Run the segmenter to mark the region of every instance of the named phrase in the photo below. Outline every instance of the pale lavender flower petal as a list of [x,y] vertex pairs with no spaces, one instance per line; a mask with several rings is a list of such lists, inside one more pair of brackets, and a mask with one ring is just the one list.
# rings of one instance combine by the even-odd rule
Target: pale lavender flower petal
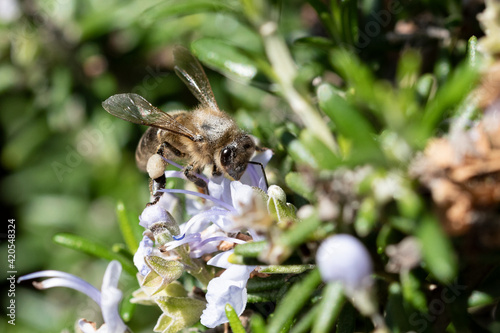
[[239,216],[243,213],[243,207],[247,206],[251,202],[253,195],[254,191],[252,187],[244,184],[238,181],[234,181],[230,184],[232,196],[232,203],[233,207],[237,210]]
[[133,261],[138,270],[141,275],[145,276],[149,273],[151,269],[147,265],[144,259],[144,257],[152,254],[154,242],[147,236],[143,236],[143,240],[139,243],[139,247],[135,254],[134,253]]
[[149,229],[152,224],[163,221],[169,221],[170,217],[165,209],[159,205],[155,204],[157,205],[152,205],[145,208],[142,213],[139,217],[140,223],[139,223],[143,228]]
[[155,205],[158,205],[167,211],[173,214],[174,210],[176,209],[179,204],[180,199],[171,194],[166,194],[164,193],[160,198],[157,204]]
[[228,262],[228,259],[230,255],[234,253],[234,250],[230,250],[228,251],[222,252],[218,254],[209,260],[207,263],[209,265],[226,269],[230,267],[232,264]]
[[201,241],[201,234],[199,233],[190,233],[192,234],[185,235],[182,239],[173,241],[167,243],[166,246],[165,250],[170,251],[178,247],[188,243],[192,243]]
[[253,162],[257,162],[262,164],[265,168],[269,162],[271,160],[274,153],[271,149],[267,149],[255,155],[252,159]]
[[199,200],[190,197],[186,197],[185,202],[185,210],[187,214],[187,215],[192,216],[204,211],[211,203],[207,202],[207,201],[204,203]]
[[[240,180],[243,184],[245,184],[258,187],[265,191],[267,190],[265,179],[260,166],[253,164],[249,164],[246,171],[242,176]],[[255,155],[251,161],[261,163],[265,167],[273,156],[273,151],[269,149]]]
[[234,309],[237,314],[241,315],[246,306],[247,300],[247,294],[246,285],[251,273],[255,267],[253,266],[235,265],[231,265],[227,270],[218,277],[211,280],[207,288],[206,299],[208,303],[200,319],[202,324],[207,327],[212,328],[224,323],[228,322],[225,312],[225,306],[229,303]]
[[37,284],[37,287],[43,289],[55,287],[67,287],[81,292],[89,296],[100,306],[105,323],[100,329],[96,331],[91,323],[85,320],[79,320],[78,323],[83,332],[118,333],[123,333],[129,330],[122,320],[119,314],[118,309],[119,303],[122,297],[122,293],[117,287],[122,268],[118,261],[112,261],[108,266],[104,275],[101,292],[85,281],[73,275],[58,271],[44,271],[32,273],[19,278],[18,282],[36,278],[51,277]]
[[216,204],[231,211],[235,209],[229,204],[225,203],[225,202],[214,197],[213,196],[204,194],[197,192],[187,190],[179,189],[164,189],[159,191],[169,193],[178,193],[192,195],[205,199],[212,201]]
[[15,21],[17,19],[21,16],[22,12],[20,9],[19,2],[16,0],[2,0],[4,1],[0,1],[0,22],[2,25],[6,25],[11,22]]
[[226,178],[222,176],[218,176],[210,179],[211,180],[207,183],[208,191],[213,198],[221,199],[223,195],[224,191],[224,181]]
[[224,241],[238,244],[242,244],[246,243],[245,241],[227,236],[223,233],[219,232],[217,237],[217,233],[213,233],[210,237],[206,238],[199,242],[191,245],[191,257],[198,258],[205,254],[209,253],[213,253],[218,251],[218,247],[220,243]]
[[181,178],[185,179],[184,174],[182,171],[168,170],[164,172],[166,178]]
[[122,333],[126,331],[127,327],[122,320],[118,311],[120,302],[122,298],[122,292],[117,288],[120,275],[122,270],[122,265],[116,260],[110,262],[105,272],[101,289],[101,307],[103,319],[106,324],[108,333]]
[[40,282],[37,284],[37,288],[42,289],[46,289],[56,287],[65,287],[76,290],[85,294],[91,298],[99,305],[101,305],[101,295],[98,289],[97,289],[86,281],[71,274],[59,271],[53,270],[42,271],[36,272],[23,276],[18,279],[18,283],[28,280],[43,278],[51,278]]
[[208,188],[210,195],[217,199],[218,199],[225,203],[229,205],[232,203],[230,187],[231,180],[228,179],[222,176],[217,177],[213,177],[208,184]]
[[193,216],[189,221],[184,224],[180,226],[181,234],[190,233],[194,233],[203,231],[211,223],[218,224],[222,230],[226,221],[219,219],[229,214],[228,210],[217,207],[212,207],[211,209],[201,212]]

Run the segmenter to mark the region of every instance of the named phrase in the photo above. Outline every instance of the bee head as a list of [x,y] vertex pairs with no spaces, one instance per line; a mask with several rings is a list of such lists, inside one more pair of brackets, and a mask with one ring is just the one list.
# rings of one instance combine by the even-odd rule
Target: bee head
[[252,156],[255,151],[256,146],[254,142],[250,136],[246,135],[242,135],[228,145],[223,148],[220,152],[220,166],[222,170],[234,179],[239,180],[246,169],[248,162]]

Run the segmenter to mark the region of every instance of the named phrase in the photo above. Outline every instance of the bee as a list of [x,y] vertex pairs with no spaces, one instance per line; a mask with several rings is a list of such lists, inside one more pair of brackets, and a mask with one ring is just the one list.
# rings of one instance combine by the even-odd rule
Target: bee
[[174,50],[175,72],[187,86],[200,103],[198,107],[191,111],[182,110],[165,112],[155,107],[141,96],[133,93],[118,94],[110,97],[102,103],[103,108],[109,113],[124,120],[134,123],[149,126],[140,140],[136,150],[136,162],[139,169],[148,173],[152,181],[151,190],[155,204],[161,195],[166,181],[164,174],[167,159],[187,162],[184,172],[187,179],[191,181],[204,193],[208,193],[208,185],[199,175],[206,166],[213,166],[212,172],[214,176],[223,174],[238,181],[246,169],[255,151],[263,149],[257,146],[252,137],[240,129],[234,120],[218,107],[209,82],[202,67],[196,58],[186,48],[178,47]]

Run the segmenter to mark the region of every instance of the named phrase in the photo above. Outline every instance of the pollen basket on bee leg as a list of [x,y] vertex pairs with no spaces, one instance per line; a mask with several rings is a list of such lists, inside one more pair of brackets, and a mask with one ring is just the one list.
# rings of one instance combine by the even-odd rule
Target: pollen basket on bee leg
[[167,163],[164,160],[161,155],[157,154],[153,154],[148,160],[146,168],[148,174],[151,179],[155,179],[160,177],[164,174],[165,168]]

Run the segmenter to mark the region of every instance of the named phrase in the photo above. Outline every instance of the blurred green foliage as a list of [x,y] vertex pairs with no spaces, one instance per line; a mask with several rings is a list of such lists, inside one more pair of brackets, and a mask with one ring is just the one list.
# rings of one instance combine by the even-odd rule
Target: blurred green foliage
[[[389,327],[396,332],[423,328],[410,314],[425,318],[431,293],[422,286],[433,282],[438,292],[461,276],[464,269],[452,242],[445,234],[407,174],[409,162],[431,137],[448,131],[449,119],[461,115],[466,98],[478,80],[474,38],[482,34],[475,16],[483,7],[480,1],[319,1],[228,0],[150,1],[11,0],[12,13],[0,14],[0,125],[2,129],[1,188],[4,219],[16,218],[16,265],[19,275],[43,269],[54,269],[70,272],[99,287],[107,261],[93,255],[129,263],[141,234],[136,221],[149,197],[147,177],[135,168],[134,149],[144,129],[111,116],[101,108],[101,101],[118,92],[136,92],[164,110],[188,109],[196,106],[196,100],[172,72],[172,45],[184,44],[204,63],[219,106],[234,116],[239,124],[276,153],[268,170],[269,182],[285,187],[289,201],[298,207],[310,203],[319,208],[322,196],[318,187],[337,176],[336,172],[369,164],[372,175],[353,192],[363,198],[353,225],[326,223],[316,213],[308,224],[302,224],[284,233],[281,240],[292,252],[309,241],[320,240],[333,231],[356,232],[378,255],[376,266],[386,262],[385,249],[408,235],[415,235],[424,246],[422,266],[406,274],[392,275],[381,283],[381,300]],[[297,319],[296,331],[325,331],[333,325],[332,318],[314,323],[317,313],[326,309],[336,314],[338,331],[369,330],[371,323],[355,321],[355,310],[342,299],[335,304],[312,297],[320,281],[316,270],[291,287],[287,284],[270,298],[253,296],[256,303],[263,299],[301,300],[280,303],[272,319],[257,317],[251,322],[254,331],[277,331],[292,325],[292,319],[306,303],[314,306],[310,312]],[[82,295],[66,290],[36,291],[18,286],[16,297],[18,306],[16,327],[8,326],[2,315],[0,332],[49,332],[71,330],[77,317],[98,318],[100,310]],[[438,330],[459,331],[461,323],[476,330],[478,324],[468,319],[466,303],[490,305],[498,300],[498,288],[488,279],[474,291],[468,290],[449,306],[443,322],[435,319],[424,321],[423,332],[435,324]],[[135,311],[128,325],[136,332],[150,332],[160,312],[149,307],[132,308],[125,300],[123,314]],[[400,195],[380,200],[373,183],[398,175]],[[138,285],[131,268],[126,268],[121,284],[127,299]],[[265,32],[267,22],[277,22],[277,31]],[[233,329],[238,326],[233,309],[228,309]],[[339,292],[333,286],[324,289],[324,295],[335,295]],[[294,104],[297,100],[305,106],[306,113]],[[498,276],[498,265],[491,276]]]

